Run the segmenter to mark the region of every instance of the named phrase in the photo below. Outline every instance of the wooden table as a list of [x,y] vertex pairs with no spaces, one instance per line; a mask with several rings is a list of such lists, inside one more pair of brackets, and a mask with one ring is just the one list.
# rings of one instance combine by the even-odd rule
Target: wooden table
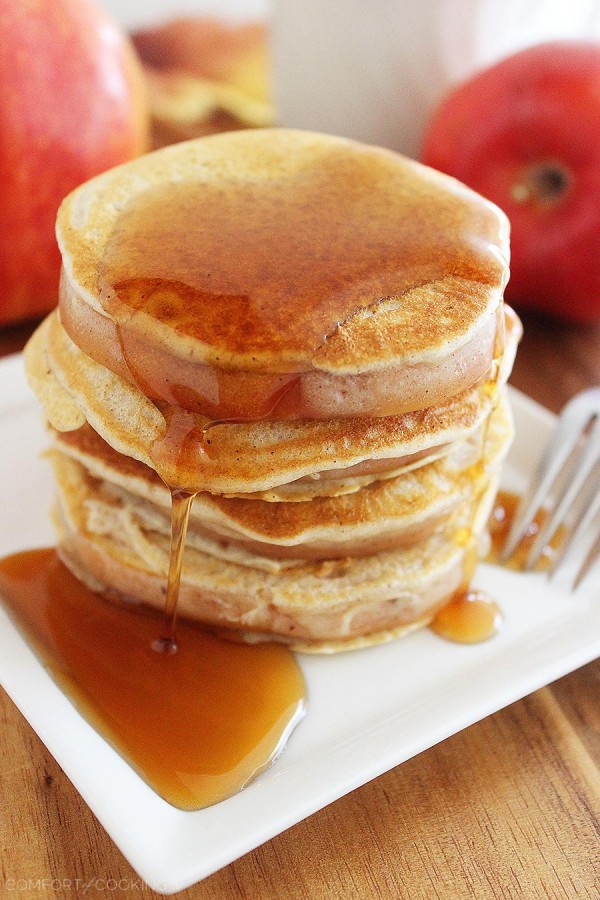
[[[600,894],[600,663],[599,659],[414,758],[317,813],[196,886],[176,896],[183,898],[294,898],[444,898],[598,898]],[[91,884],[85,896],[159,896],[145,888],[10,700],[3,693],[0,699],[2,750],[0,766],[0,897],[76,898],[83,894],[74,887],[75,879]],[[527,316],[525,335],[511,382],[555,411],[577,390],[600,381],[600,327],[568,327]],[[0,351],[18,350],[26,336],[27,328],[0,336]],[[9,878],[40,885],[17,893]],[[56,880],[44,888],[43,879]]]

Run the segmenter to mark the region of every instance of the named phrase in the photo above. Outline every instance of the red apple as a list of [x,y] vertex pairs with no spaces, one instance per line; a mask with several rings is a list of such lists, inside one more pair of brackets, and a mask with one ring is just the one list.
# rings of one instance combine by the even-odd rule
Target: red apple
[[538,308],[566,319],[585,322],[600,319],[600,44],[585,42],[551,42],[526,49],[485,70],[454,90],[434,113],[424,140],[422,158],[427,164],[455,176],[502,207],[511,221],[511,278],[506,294],[515,304]]
[[89,0],[0,0],[0,324],[38,315],[56,304],[60,260],[54,237],[54,223],[60,200],[75,187],[94,175],[145,151],[147,128],[143,82],[137,58],[125,37],[111,20]]

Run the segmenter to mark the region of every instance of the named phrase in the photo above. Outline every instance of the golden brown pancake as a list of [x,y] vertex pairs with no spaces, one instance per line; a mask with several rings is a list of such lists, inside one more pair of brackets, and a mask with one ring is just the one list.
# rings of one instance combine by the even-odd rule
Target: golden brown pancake
[[508,276],[508,223],[501,211],[454,180],[391,152],[334,137],[276,129],[219,135],[166,148],[99,176],[73,192],[61,206],[56,230],[65,265],[60,296],[63,325],[82,350],[119,375],[141,386],[146,396],[216,418],[255,417],[328,419],[340,416],[393,415],[438,404],[465,390],[486,374],[498,349],[502,292]]

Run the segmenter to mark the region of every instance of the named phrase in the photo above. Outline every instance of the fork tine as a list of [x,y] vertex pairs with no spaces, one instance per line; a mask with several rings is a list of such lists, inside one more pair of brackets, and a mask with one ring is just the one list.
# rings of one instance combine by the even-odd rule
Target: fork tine
[[[559,568],[568,570],[578,555],[584,556],[582,568],[578,571],[574,580],[574,588],[585,575],[587,558],[600,536],[600,522],[596,533],[590,538],[592,531],[591,527],[596,518],[600,513],[600,489],[594,491],[586,498],[587,503],[583,510],[579,521],[563,551],[559,554],[555,561],[552,572],[553,579]],[[583,546],[583,553],[580,551]]]
[[597,417],[592,430],[587,439],[583,449],[577,460],[577,466],[574,476],[565,486],[560,495],[556,498],[555,507],[548,519],[537,535],[524,566],[525,571],[530,571],[540,559],[544,548],[571,507],[584,487],[600,456],[600,417]]
[[587,554],[576,576],[572,586],[572,590],[576,590],[586,577],[588,572],[593,566],[600,554],[600,531],[598,537]]
[[578,396],[567,404],[554,430],[549,443],[539,463],[535,474],[519,503],[500,560],[505,561],[511,556],[523,536],[525,528],[530,522],[556,480],[561,470],[577,444],[589,415],[581,406]]

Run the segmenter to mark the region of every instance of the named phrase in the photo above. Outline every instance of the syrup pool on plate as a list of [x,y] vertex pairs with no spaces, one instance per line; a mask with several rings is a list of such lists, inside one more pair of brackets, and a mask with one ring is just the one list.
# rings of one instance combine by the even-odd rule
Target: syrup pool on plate
[[476,590],[466,590],[458,592],[452,600],[437,613],[430,626],[435,634],[457,643],[478,643],[489,639],[495,635],[501,626],[503,618],[499,604],[491,597],[482,591]]
[[[501,563],[501,554],[513,521],[520,499],[519,495],[506,491],[499,491],[489,522],[489,529],[491,540],[491,548],[486,561],[496,564],[501,564],[509,568],[521,571],[524,567],[533,544],[548,518],[548,512],[543,509],[538,510],[532,521],[528,526],[523,538],[509,559]],[[540,559],[535,568],[536,571],[546,571],[552,567],[565,537],[565,530],[563,526],[559,526],[551,539],[544,548]]]
[[162,614],[131,605],[112,603],[83,586],[62,563],[53,548],[15,554],[0,561],[0,596],[14,621],[58,685],[87,720],[100,732],[159,795],[176,807],[189,810],[211,805],[239,791],[274,760],[304,712],[304,681],[293,654],[280,644],[246,645],[219,639],[182,620],[177,624],[177,653],[158,653],[151,646],[165,628]]
[[[503,622],[501,607],[495,599],[484,592],[467,588],[459,591],[446,606],[437,613],[430,627],[438,635],[458,643],[475,643],[487,640],[497,633]],[[507,491],[499,491],[489,521],[491,548],[485,561],[522,571],[531,548],[548,515],[544,509],[538,511],[512,556],[506,561],[501,563],[501,554],[521,497]],[[564,528],[560,527],[544,549],[535,571],[543,571],[551,568],[564,538]]]

